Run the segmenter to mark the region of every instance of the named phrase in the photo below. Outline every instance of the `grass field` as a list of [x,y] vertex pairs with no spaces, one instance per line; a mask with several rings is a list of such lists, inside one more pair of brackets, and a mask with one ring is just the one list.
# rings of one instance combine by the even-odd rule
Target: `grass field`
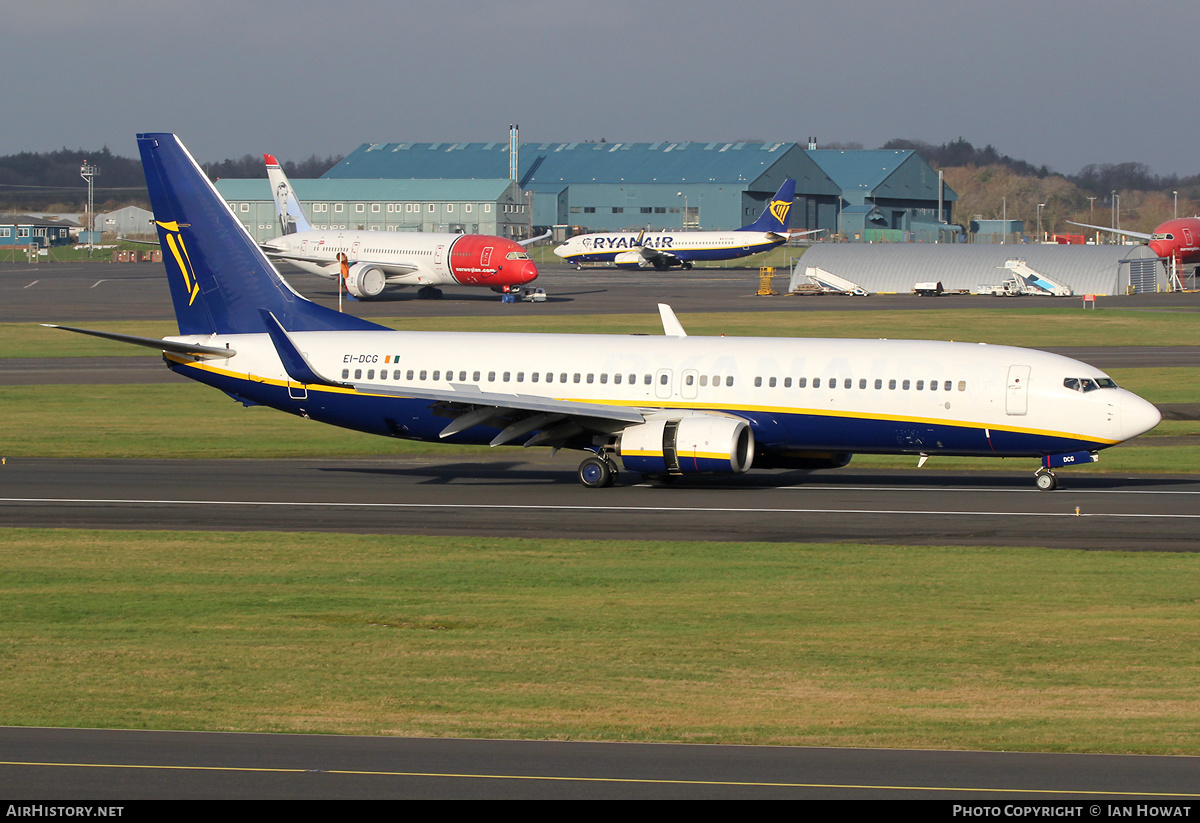
[[5,560],[0,581],[6,617],[0,625],[0,719],[12,725],[306,732],[514,738],[676,741],[851,746],[1200,754],[1200,618],[1197,555],[855,545],[603,542],[428,538],[317,534],[146,533],[4,530]]
[[[0,585],[0,722],[11,725],[1009,750],[1200,754],[1200,555],[864,545],[606,542],[317,534],[140,532],[4,529]],[[184,384],[0,387],[0,455],[9,457],[312,457],[489,451],[367,436],[240,404],[205,386]],[[691,333],[957,339],[1028,345],[1198,345],[1194,315],[1043,308],[900,312],[805,312],[802,308],[761,314],[702,314],[682,318]],[[1073,471],[1199,472],[1200,421],[1168,421],[1142,439],[1103,452],[1101,463]],[[0,355],[7,357],[151,355],[134,347],[34,327],[0,325]],[[1200,403],[1197,368],[1113,370],[1118,383],[1157,403]],[[661,332],[657,315],[488,320],[494,330]],[[1033,469],[1035,461],[934,458],[936,470]],[[394,320],[397,328],[479,329],[480,319]],[[174,334],[172,323],[111,323],[97,327],[152,337]],[[916,458],[857,456],[851,467],[913,468]]]

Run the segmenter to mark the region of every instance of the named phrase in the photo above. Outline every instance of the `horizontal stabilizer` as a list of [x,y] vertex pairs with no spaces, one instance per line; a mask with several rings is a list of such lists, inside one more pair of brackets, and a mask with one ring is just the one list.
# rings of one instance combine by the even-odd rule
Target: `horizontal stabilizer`
[[54,328],[140,346],[177,354],[227,358],[235,356],[236,351],[227,347],[215,347],[114,333],[52,324],[40,324],[45,327]]

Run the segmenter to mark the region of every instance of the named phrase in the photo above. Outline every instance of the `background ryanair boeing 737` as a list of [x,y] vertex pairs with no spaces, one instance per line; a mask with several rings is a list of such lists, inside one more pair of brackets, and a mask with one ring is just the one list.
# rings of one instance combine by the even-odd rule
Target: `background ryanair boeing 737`
[[[624,268],[653,268],[660,271],[675,267],[691,269],[693,262],[736,259],[769,250],[787,241],[789,216],[795,193],[795,181],[787,178],[756,221],[739,229],[727,231],[681,231],[596,233],[577,235],[553,250],[555,254],[573,264],[608,262]],[[820,230],[799,233],[810,234]]]

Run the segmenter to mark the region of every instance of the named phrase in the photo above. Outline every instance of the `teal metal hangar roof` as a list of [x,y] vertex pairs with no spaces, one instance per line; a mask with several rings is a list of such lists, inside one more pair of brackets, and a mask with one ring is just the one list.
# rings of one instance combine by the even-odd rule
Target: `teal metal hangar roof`
[[[790,152],[804,151],[794,142],[660,142],[648,143],[525,142],[520,145],[519,181],[523,187],[545,186],[554,182],[639,183],[729,183],[754,181]],[[365,143],[325,174],[323,179],[350,178],[362,179],[465,178],[495,177],[508,174],[508,143]]]
[[[442,180],[340,179],[330,180],[322,179],[299,179],[290,181],[300,200],[352,200],[381,201],[401,199],[439,201],[453,200],[474,201],[496,201],[504,195],[511,184],[508,179],[450,179]],[[231,200],[272,200],[272,192],[267,179],[222,179],[215,184],[223,198]]]
[[[910,198],[915,195],[923,199],[931,192],[933,197],[937,196],[937,173],[912,150],[853,150],[819,149],[806,151],[807,155],[840,187],[849,200],[855,192],[864,196]],[[948,185],[945,189],[945,200],[956,201],[958,196]]]

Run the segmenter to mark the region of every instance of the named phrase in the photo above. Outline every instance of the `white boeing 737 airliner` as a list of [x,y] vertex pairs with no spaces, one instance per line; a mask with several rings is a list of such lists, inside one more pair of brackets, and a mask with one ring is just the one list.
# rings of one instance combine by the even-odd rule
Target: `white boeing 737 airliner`
[[143,134],[138,139],[180,332],[161,341],[104,332],[84,332],[161,350],[171,370],[226,392],[238,400],[365,432],[417,440],[571,448],[587,452],[577,474],[586,487],[611,485],[619,467],[644,476],[740,473],[753,467],[811,468],[843,466],[854,452],[1039,458],[1038,487],[1055,488],[1054,468],[1093,461],[1096,451],[1139,435],[1159,423],[1159,411],[1091,366],[1062,356],[1006,346],[926,341],[688,337],[668,307],[662,307],[664,336],[401,332],[325,308],[302,298],[280,277],[174,134]]

